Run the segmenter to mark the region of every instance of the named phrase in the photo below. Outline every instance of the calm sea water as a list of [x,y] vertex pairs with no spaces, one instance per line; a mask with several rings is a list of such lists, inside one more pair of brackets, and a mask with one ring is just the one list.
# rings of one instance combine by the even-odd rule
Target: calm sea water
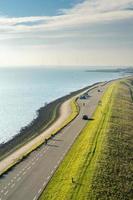
[[32,121],[32,119],[36,117],[36,110],[47,102],[47,103],[52,101],[75,90],[79,89],[92,84],[96,82],[109,80],[117,78],[121,76],[119,73],[111,73],[91,72],[87,72],[79,70],[63,70],[33,69],[0,69],[0,143],[4,142],[10,139],[20,131],[20,128]]

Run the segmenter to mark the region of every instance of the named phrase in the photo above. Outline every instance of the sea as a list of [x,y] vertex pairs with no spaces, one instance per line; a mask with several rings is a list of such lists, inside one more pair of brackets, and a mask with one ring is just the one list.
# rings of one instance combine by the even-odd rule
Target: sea
[[105,72],[89,72],[85,70],[81,70],[73,69],[70,70],[66,69],[53,69],[39,68],[35,68],[29,67],[31,68],[0,68],[0,143],[5,143],[17,134],[18,134],[21,128],[29,124],[37,115],[37,110],[46,103],[48,103],[71,92],[82,88],[89,85],[102,81],[107,81],[121,77],[122,75],[121,73]]

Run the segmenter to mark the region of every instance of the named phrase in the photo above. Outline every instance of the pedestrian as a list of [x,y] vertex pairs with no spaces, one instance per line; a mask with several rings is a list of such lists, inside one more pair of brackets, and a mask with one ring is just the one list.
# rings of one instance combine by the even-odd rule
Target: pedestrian
[[72,183],[74,183],[74,178],[72,176]]

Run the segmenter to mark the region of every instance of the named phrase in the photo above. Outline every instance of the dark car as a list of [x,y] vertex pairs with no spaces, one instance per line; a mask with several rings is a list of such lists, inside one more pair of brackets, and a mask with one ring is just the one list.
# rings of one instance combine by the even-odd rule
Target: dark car
[[87,97],[85,96],[80,96],[80,99],[87,99]]
[[88,120],[89,119],[87,115],[83,115],[82,119],[84,120]]

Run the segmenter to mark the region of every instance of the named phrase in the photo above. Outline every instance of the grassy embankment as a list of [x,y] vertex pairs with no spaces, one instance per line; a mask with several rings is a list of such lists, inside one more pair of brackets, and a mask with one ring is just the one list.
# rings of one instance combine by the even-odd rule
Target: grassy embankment
[[39,200],[71,200],[69,199],[78,200],[84,200],[109,199],[113,200],[124,199],[131,199],[131,182],[131,140],[133,132],[133,110],[132,87],[133,81],[120,81],[111,85],[107,90],[104,95],[102,99],[102,104],[98,106],[96,111],[93,116],[95,120],[88,123],[77,139],[65,158],[51,180]]

